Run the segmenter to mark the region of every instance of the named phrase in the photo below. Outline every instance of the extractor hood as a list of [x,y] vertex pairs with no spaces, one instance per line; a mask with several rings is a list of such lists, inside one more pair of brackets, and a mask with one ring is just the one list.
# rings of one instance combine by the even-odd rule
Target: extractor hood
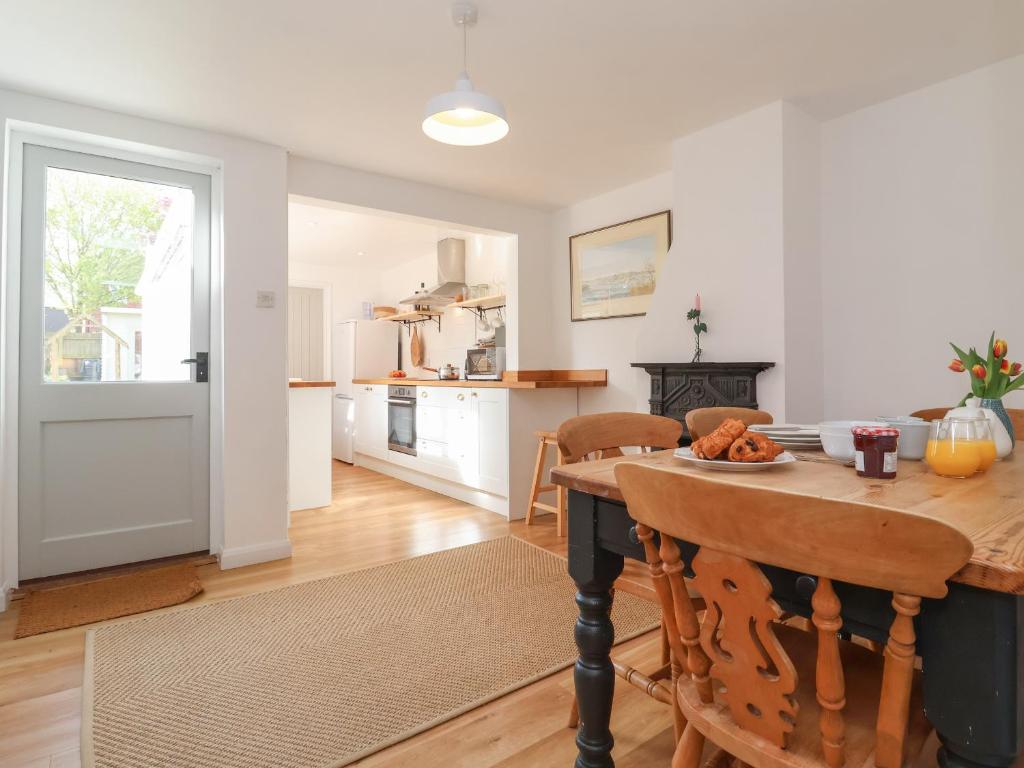
[[400,304],[415,304],[433,306],[442,306],[453,303],[457,295],[463,292],[465,285],[465,239],[447,238],[437,243],[437,284],[433,287],[416,293],[400,300]]

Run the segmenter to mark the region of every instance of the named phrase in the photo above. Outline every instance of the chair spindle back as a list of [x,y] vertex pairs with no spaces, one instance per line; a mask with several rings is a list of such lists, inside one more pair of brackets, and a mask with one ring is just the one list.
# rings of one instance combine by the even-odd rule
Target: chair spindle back
[[[818,576],[811,604],[817,634],[816,690],[823,757],[830,768],[843,767],[845,683],[838,634],[842,626],[841,604],[833,587],[833,579],[892,591],[895,614],[887,643],[876,730],[875,762],[879,768],[901,768],[915,658],[914,618],[920,610],[921,597],[943,597],[946,591],[945,581],[967,562],[974,548],[964,534],[940,520],[871,505],[830,500],[709,479],[691,473],[623,461],[614,470],[642,542],[676,657],[684,659],[705,705],[713,702],[712,678],[724,684],[722,695],[736,724],[784,748],[799,714],[793,694],[798,682],[795,667],[772,629],[783,612],[771,597],[771,587],[758,562]],[[700,546],[691,564],[697,587],[708,607],[700,625],[683,579],[684,568],[676,538]]]

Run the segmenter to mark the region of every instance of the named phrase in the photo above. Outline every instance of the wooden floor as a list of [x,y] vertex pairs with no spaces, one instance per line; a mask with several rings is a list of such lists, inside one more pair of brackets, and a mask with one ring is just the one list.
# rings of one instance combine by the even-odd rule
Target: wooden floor
[[[520,522],[510,524],[498,515],[360,468],[335,462],[334,501],[330,507],[292,514],[292,559],[222,572],[215,563],[199,568],[205,592],[192,602],[220,600],[512,534],[564,555],[566,542],[555,535],[553,518],[547,515],[528,528]],[[77,628],[13,641],[17,604],[0,617],[0,767],[67,768],[79,765],[80,702],[85,628]],[[545,679],[357,763],[361,768],[415,764],[419,768],[465,766],[474,768],[571,766],[575,755],[574,732],[565,727],[572,691],[571,670]],[[668,766],[672,752],[671,718],[668,709],[628,686],[618,685],[613,726],[617,741],[614,754],[618,768]],[[656,633],[620,646],[616,655],[630,665],[645,668],[657,667],[659,644]],[[631,564],[623,589],[646,591],[642,567]]]

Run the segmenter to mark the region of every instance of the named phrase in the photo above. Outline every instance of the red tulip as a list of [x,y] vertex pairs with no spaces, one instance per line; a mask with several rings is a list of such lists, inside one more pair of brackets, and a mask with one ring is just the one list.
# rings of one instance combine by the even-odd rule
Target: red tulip
[[1014,362],[1010,369],[1010,376],[1017,376],[1021,374],[1022,368],[1022,364],[1019,362]]
[[1003,358],[1006,354],[1008,350],[1008,346],[1006,341],[1002,339],[996,339],[993,346],[993,353],[996,358]]
[[958,358],[954,358],[948,367],[951,370],[958,373],[966,371],[966,369],[962,361]]
[[1004,357],[1000,363],[1000,372],[1008,374],[1010,370],[1010,364],[1007,358]]
[[973,375],[977,378],[981,380],[985,380],[987,372],[985,366],[979,363],[972,366],[971,371]]

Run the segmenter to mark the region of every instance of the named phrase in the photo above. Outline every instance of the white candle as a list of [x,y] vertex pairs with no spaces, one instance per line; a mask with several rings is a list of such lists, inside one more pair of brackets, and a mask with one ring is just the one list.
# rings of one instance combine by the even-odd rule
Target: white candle
[[694,307],[698,312],[701,311],[701,298],[699,292],[695,295],[695,303]]

